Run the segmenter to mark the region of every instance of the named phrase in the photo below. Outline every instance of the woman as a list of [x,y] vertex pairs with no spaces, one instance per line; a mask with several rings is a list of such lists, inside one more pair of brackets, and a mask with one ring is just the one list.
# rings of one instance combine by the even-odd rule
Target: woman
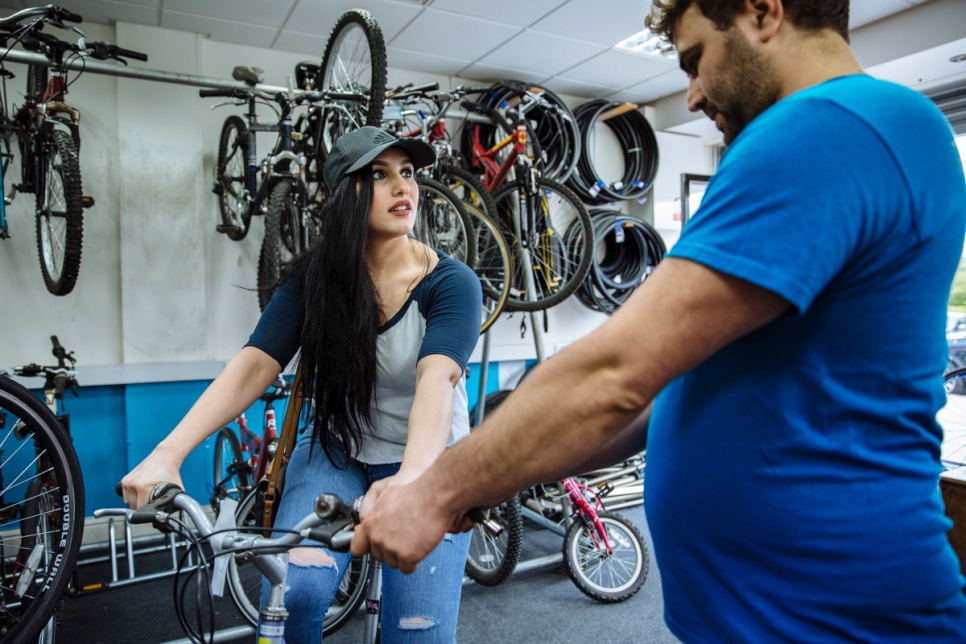
[[[287,470],[285,488],[275,526],[286,529],[310,512],[317,494],[329,491],[349,500],[368,492],[363,512],[383,489],[416,479],[448,445],[469,434],[464,369],[479,337],[482,298],[479,281],[468,267],[410,238],[419,202],[414,170],[434,162],[433,148],[419,141],[399,139],[376,127],[363,127],[338,139],[325,164],[324,179],[330,190],[319,242],[295,264],[266,309],[247,345],[231,360],[169,436],[122,481],[125,503],[140,508],[156,482],[180,482],[179,467],[191,450],[246,409],[260,396],[299,350],[306,400],[313,400],[312,427],[298,441]],[[454,642],[463,569],[471,535],[465,533],[445,540],[413,576],[385,569],[381,638],[385,641]],[[316,644],[321,640],[322,620],[352,555],[308,546],[291,550],[286,595],[286,641]]]

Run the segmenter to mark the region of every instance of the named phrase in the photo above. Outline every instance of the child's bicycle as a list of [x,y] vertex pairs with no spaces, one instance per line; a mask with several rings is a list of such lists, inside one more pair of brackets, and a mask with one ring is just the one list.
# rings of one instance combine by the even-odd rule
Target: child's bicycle
[[[252,532],[235,526],[225,530],[216,530],[201,505],[174,484],[162,483],[155,487],[148,504],[136,511],[127,508],[101,509],[94,512],[94,517],[123,516],[132,524],[149,523],[162,532],[173,532],[191,542],[201,562],[198,580],[200,597],[206,593],[201,583],[211,581],[209,562],[201,545],[204,540],[210,545],[214,558],[227,555],[244,557],[250,560],[272,584],[268,603],[260,610],[257,628],[257,642],[269,644],[283,644],[286,613],[284,602],[289,550],[299,545],[305,537],[320,542],[335,551],[348,551],[354,527],[359,522],[358,511],[363,497],[347,504],[333,494],[321,494],[315,501],[314,510],[280,538],[261,537],[262,527],[253,527]],[[381,595],[381,563],[367,567],[366,620],[363,642],[372,644],[377,641]],[[191,642],[209,642],[198,620],[197,628],[187,619],[184,601],[186,594],[183,589],[175,594],[181,601],[174,604],[181,626]],[[186,523],[178,516],[179,512],[187,514],[200,536],[196,536]],[[479,511],[470,511],[469,516],[475,520],[484,520]],[[208,592],[210,615],[215,614]],[[203,615],[203,606],[198,606],[197,616]],[[176,591],[180,579],[175,576]],[[487,523],[494,531],[500,528]]]

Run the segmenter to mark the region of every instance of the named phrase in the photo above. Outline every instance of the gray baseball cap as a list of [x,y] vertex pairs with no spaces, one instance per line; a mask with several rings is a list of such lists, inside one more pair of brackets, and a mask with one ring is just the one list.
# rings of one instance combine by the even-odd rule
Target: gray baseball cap
[[401,139],[379,128],[372,126],[364,126],[339,137],[334,144],[325,163],[323,174],[326,186],[332,191],[341,178],[368,165],[385,150],[392,147],[400,148],[409,154],[416,169],[435,163],[436,155],[432,147],[423,141],[412,139]]

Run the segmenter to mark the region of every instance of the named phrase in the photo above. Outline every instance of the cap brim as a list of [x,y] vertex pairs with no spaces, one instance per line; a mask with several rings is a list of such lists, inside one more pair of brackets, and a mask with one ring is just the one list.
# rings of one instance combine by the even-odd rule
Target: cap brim
[[436,154],[434,149],[423,141],[415,139],[399,139],[372,149],[361,157],[344,172],[349,174],[370,165],[381,153],[390,148],[397,147],[408,153],[414,165],[417,169],[431,165],[436,161]]

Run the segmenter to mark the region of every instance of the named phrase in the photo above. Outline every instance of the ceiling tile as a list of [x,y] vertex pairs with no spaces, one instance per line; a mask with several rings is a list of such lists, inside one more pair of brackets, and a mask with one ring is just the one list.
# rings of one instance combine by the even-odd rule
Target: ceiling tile
[[180,13],[191,14],[235,22],[269,27],[280,28],[297,0],[274,0],[270,3],[260,0],[205,0],[201,3],[197,0],[164,0],[163,8],[165,12],[171,11]]
[[460,72],[460,76],[467,79],[489,83],[493,83],[511,79],[524,81],[530,83],[539,84],[548,78],[547,74],[489,65],[480,63],[475,63]]
[[320,62],[323,55],[328,33],[324,36],[303,33],[287,30],[283,30],[276,39],[272,47],[274,49],[282,51],[288,51],[313,55]]
[[591,98],[599,98],[612,93],[619,89],[618,87],[599,85],[601,84],[586,83],[557,77],[543,81],[542,86],[554,92],[578,97]]
[[462,15],[488,19],[522,27],[528,26],[539,20],[568,0],[526,0],[522,2],[518,0],[487,0],[483,3],[478,0],[433,0],[432,5],[433,9],[457,13]]
[[904,0],[852,0],[850,4],[850,11],[849,28],[854,29],[858,27],[875,21],[895,13],[909,8],[910,4]]
[[387,44],[416,16],[426,9],[415,2],[402,3],[380,0],[297,0],[297,4],[285,25],[286,29],[303,33],[320,34],[325,41],[338,20],[346,11],[355,8],[362,8],[372,13],[380,28]]
[[636,85],[628,87],[623,91],[627,93],[628,98],[618,99],[639,103],[651,102],[661,97],[676,93],[688,88],[688,77],[681,71],[675,68]]
[[595,57],[560,73],[559,76],[580,82],[605,84],[613,87],[622,88],[637,84],[647,79],[677,68],[676,62],[645,54],[641,54],[615,49],[611,49]]
[[470,60],[477,60],[508,40],[521,31],[519,27],[459,15],[452,13],[430,9],[424,11],[393,39],[392,46],[432,54],[444,52],[455,57]]
[[604,46],[530,30],[526,30],[481,59],[481,63],[512,68],[523,64],[527,69],[552,75],[556,74],[604,51]]
[[278,30],[274,28],[239,22],[235,22],[170,11],[163,9],[161,20],[161,26],[167,28],[206,34],[219,41],[247,45],[255,47],[269,48],[275,40]]
[[646,0],[608,0],[605,4],[599,0],[572,0],[533,25],[534,29],[609,46],[613,45],[644,29],[644,20],[650,9],[650,3]]
[[431,55],[426,53],[409,51],[393,47],[389,47],[387,51],[388,66],[403,69],[418,70],[422,72],[434,73],[444,75],[455,75],[472,61]]

